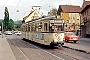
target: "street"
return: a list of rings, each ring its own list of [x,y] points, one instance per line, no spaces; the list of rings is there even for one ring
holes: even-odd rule
[[[58,47],[52,48],[49,46],[44,46],[27,40],[21,40],[21,36],[18,36],[14,34],[12,35],[3,35],[4,38],[6,38],[9,44],[14,55],[16,59],[17,60],[89,60],[90,58],[90,53],[87,53],[83,52],[68,48],[65,48],[66,45],[68,47],[72,46],[72,48],[77,48],[80,46],[85,46],[89,48],[90,49],[89,45],[90,47],[90,41],[86,40],[88,41],[84,40],[86,41],[82,40],[80,40],[76,43],[65,43],[64,47],[56,48]],[[2,38],[2,35],[0,35],[0,38]],[[77,46],[78,44],[78,47]]]

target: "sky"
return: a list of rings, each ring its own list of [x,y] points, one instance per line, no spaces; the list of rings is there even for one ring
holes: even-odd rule
[[[59,5],[67,5],[65,4],[70,5],[76,5],[82,7],[83,1],[84,0],[0,0],[0,19],[4,19],[4,15],[5,7],[9,8],[8,9],[9,15],[10,18],[16,21],[18,20],[22,20],[23,18],[24,17],[30,13],[32,9],[31,6],[41,6],[40,11],[42,13],[44,14],[42,15],[47,15],[48,12],[53,8],[54,8],[58,9]],[[87,1],[89,0],[85,0]],[[18,9],[18,13],[17,11]]]

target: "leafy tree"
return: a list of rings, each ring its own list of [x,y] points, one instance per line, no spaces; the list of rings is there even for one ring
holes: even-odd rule
[[[10,30],[12,30],[14,27],[14,22],[11,18],[9,21],[8,28]]]
[[[0,22],[0,26],[2,26],[2,22]]]
[[[22,21],[20,19],[19,21],[15,21],[15,28],[13,29],[17,30],[15,29],[20,30],[21,28],[21,23]]]
[[[9,22],[9,14],[8,9],[9,8],[5,7],[4,18],[4,30],[8,30]]]
[[[56,8],[52,8],[50,11],[49,13],[48,11],[48,15],[51,16],[56,16],[57,14],[57,9]]]

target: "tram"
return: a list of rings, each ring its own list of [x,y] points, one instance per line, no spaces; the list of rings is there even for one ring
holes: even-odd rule
[[[56,16],[50,16],[48,17],[43,17],[36,19],[30,21],[22,24],[22,39],[25,39],[33,41],[44,45],[56,46],[61,45],[61,46],[64,45],[64,20],[59,18],[56,18]]]

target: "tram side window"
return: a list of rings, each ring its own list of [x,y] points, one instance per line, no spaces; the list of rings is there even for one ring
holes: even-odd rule
[[[33,24],[33,31],[35,31],[35,26]]]
[[[27,31],[27,25],[26,27],[26,33]]]
[[[40,22],[38,27],[38,31],[41,32],[42,30],[42,22]]]
[[[33,31],[33,25],[31,25],[31,31]]]
[[[28,31],[30,31],[30,25],[28,28]]]
[[[36,25],[36,30],[38,33],[38,22]]]
[[[54,32],[54,24],[52,22],[49,26],[49,30],[50,32]]]
[[[36,27],[34,23],[32,26],[32,31],[36,31]]]
[[[48,31],[48,27],[46,26],[49,24],[45,23],[44,24],[44,31]]]

